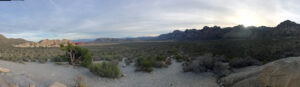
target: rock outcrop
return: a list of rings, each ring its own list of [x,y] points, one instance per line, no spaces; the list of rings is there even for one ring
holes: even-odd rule
[[[259,79],[264,87],[300,87],[300,58],[289,58],[291,59],[282,60],[274,62],[273,63],[266,66],[262,71],[259,77]]]
[[[299,80],[300,82],[300,57],[290,57],[292,58],[287,58],[278,60],[267,64],[262,66],[242,70],[229,75],[221,79],[225,87],[299,87],[300,85]]]
[[[42,40],[36,43],[37,42],[29,42],[21,44],[15,45],[13,46],[16,47],[59,47],[61,43],[62,44],[67,45],[68,43],[72,43],[72,41],[66,39],[58,40],[52,40],[44,39],[46,40]]]

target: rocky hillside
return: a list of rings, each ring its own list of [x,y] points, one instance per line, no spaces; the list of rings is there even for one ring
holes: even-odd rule
[[[52,40],[44,39],[46,40],[42,40],[36,43],[37,42],[28,42],[16,45],[13,46],[16,47],[59,47],[61,43],[62,44],[67,45],[68,43],[72,43],[72,41],[66,39],[58,40]]]
[[[23,39],[8,38],[7,38],[4,36],[0,34],[0,48],[7,47],[12,47],[12,45],[14,45],[23,43],[30,42]]]
[[[171,33],[165,34],[158,36],[158,39],[163,40],[210,40],[229,39],[280,39],[295,38],[299,38],[300,32],[300,24],[298,24],[289,20],[287,20],[282,22],[275,27],[268,27],[264,26],[256,27],[254,26],[246,27],[242,25],[238,25],[233,27],[230,27],[222,28],[218,26],[210,27],[205,26],[204,28],[199,30],[195,29],[188,29],[184,31],[176,30]]]

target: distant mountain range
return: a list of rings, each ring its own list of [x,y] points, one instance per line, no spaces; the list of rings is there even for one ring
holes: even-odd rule
[[[135,38],[98,38],[95,40],[90,42],[101,43],[116,43],[131,42],[142,42],[149,41],[158,40],[156,38],[158,37],[139,37]]]
[[[202,29],[199,30],[195,29],[188,29],[184,31],[182,31],[176,30],[171,33],[165,34],[163,34],[157,37],[158,39],[163,40],[210,40],[229,39],[275,39],[294,38],[300,38],[300,25],[296,23],[289,20],[287,20],[282,22],[275,27],[268,27],[264,26],[256,27],[254,26],[246,27],[242,25],[239,25],[232,27],[221,28],[217,26],[212,27],[208,27],[206,26]]]
[[[300,24],[298,24],[292,21],[288,20],[286,20],[274,27],[259,26],[259,27],[252,26],[246,27],[242,25],[238,25],[233,27],[228,27],[222,28],[218,26],[216,26],[210,27],[206,26],[201,29],[187,29],[184,31],[176,30],[170,33],[164,34],[162,34],[156,37],[147,37],[125,38],[105,38],[89,39],[85,39],[73,40],[73,42],[79,42],[100,43],[115,43],[130,42],[134,42],[155,41],[164,41],[168,40],[175,41],[188,41],[207,40],[211,40],[232,39],[289,39],[291,38],[300,39]],[[9,46],[22,43],[30,42],[23,39],[19,39],[7,38],[0,34],[0,44],[2,47],[5,46]]]
[[[94,39],[78,39],[76,40],[72,40],[72,42],[90,42],[96,40]]]
[[[201,29],[187,29],[184,31],[176,30],[170,33],[164,34],[162,34],[156,37],[147,37],[127,38],[99,38],[91,42],[97,42],[101,43],[106,42],[126,42],[147,41],[162,41],[166,40],[179,41],[185,41],[206,40],[210,40],[231,39],[280,39],[295,38],[299,38],[300,40],[300,24],[298,24],[292,21],[288,20],[282,22],[275,27],[271,27],[261,26],[257,27],[253,26],[246,27],[242,25],[238,25],[233,27],[220,28],[222,27],[216,26],[210,27],[206,26]]]

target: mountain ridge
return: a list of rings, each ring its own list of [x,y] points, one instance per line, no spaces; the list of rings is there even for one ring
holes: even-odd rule
[[[179,30],[173,30],[175,31],[168,33],[158,35],[160,36],[150,37],[145,37],[125,38],[97,38],[93,40],[94,39],[82,39],[77,41],[80,41],[96,43],[112,43],[133,42],[154,41],[164,41],[168,40],[175,41],[192,41],[207,40],[211,40],[232,39],[284,39],[295,38],[300,39],[300,24],[297,23],[289,20],[285,20],[274,27],[261,26],[255,27],[257,26],[250,26],[246,27],[242,25],[237,25],[232,27],[228,27],[222,28],[219,26],[215,26],[211,27],[205,26],[201,29],[187,29],[183,31]],[[9,39],[4,36],[0,34],[0,42],[2,42],[2,44],[18,44],[27,42],[31,42],[23,39],[17,39],[9,38]]]

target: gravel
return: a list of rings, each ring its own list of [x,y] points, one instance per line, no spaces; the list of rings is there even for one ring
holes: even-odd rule
[[[17,84],[21,87],[25,85],[34,84],[38,87],[47,87],[55,82],[59,82],[71,87],[75,84],[75,80],[78,76],[82,77],[85,83],[86,81],[87,87],[218,87],[217,83],[215,78],[214,78],[212,73],[204,73],[198,74],[182,72],[182,68],[181,63],[174,62],[167,68],[158,69],[154,69],[154,71],[150,73],[140,72],[135,72],[135,68],[133,64],[125,67],[120,67],[125,64],[122,61],[119,65],[122,72],[125,76],[118,79],[113,79],[105,78],[97,76],[92,73],[86,68],[82,67],[78,67],[67,65],[57,65],[54,63],[49,62],[44,64],[37,63],[33,62],[26,62],[25,64],[21,64],[7,61],[0,60],[0,67],[9,68],[12,71],[9,73],[1,73],[1,77],[6,80],[10,83]]]

